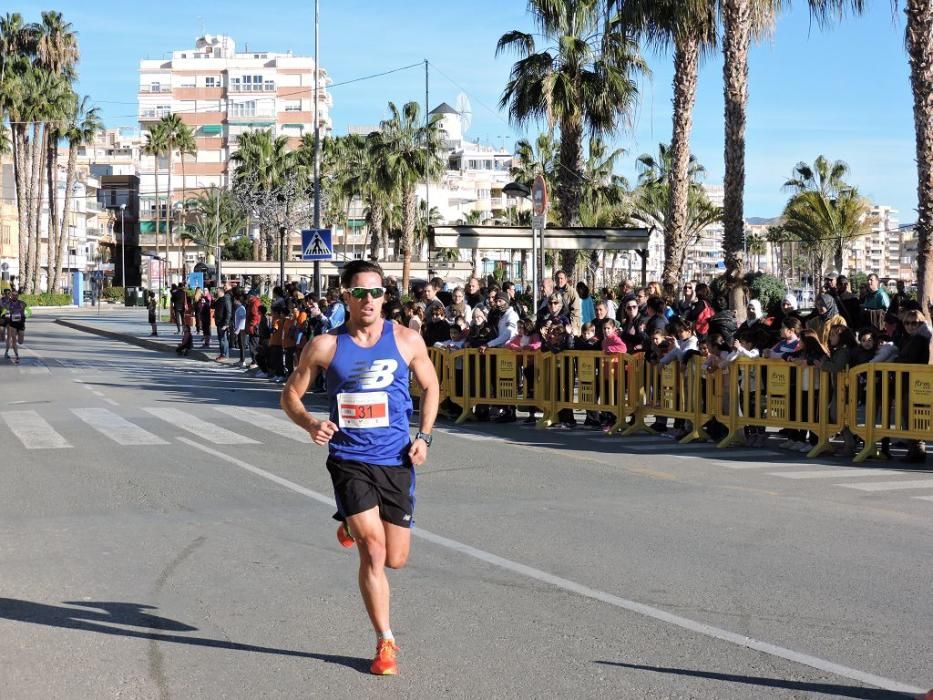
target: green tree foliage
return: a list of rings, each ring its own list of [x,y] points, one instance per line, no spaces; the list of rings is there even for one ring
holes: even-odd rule
[[[440,132],[437,115],[425,125],[418,104],[414,102],[406,103],[400,111],[394,103],[389,102],[390,118],[381,122],[379,131],[371,133],[368,137],[370,151],[378,181],[383,189],[390,190],[397,188],[401,205],[401,232],[400,245],[403,258],[402,289],[408,288],[415,233],[417,213],[415,190],[418,183],[438,178],[443,171],[444,163],[441,157]]]
[[[597,137],[612,135],[632,117],[637,101],[637,79],[648,70],[630,30],[615,13],[609,12],[604,0],[529,0],[528,9],[537,30],[535,34],[514,30],[501,35],[495,53],[511,51],[519,55],[500,100],[500,106],[508,110],[510,121],[521,127],[536,121],[560,132],[556,197],[561,225],[578,225],[584,180],[584,136]],[[564,267],[573,269],[574,255],[564,258]],[[543,39],[547,46],[538,46],[538,39]]]
[[[874,221],[869,215],[870,205],[859,193],[856,188],[846,183],[845,178],[849,171],[848,166],[841,161],[831,162],[821,155],[814,162],[813,166],[800,162],[795,167],[793,177],[785,182],[784,187],[793,193],[785,208],[781,228],[786,235],[802,243],[813,261],[815,277],[822,277],[826,260],[832,257],[837,271],[842,271],[844,245],[854,239],[870,232]]]
[[[687,201],[687,216],[683,230],[686,236],[681,242],[667,235],[666,218],[669,210],[672,155],[668,145],[659,144],[657,157],[648,153],[640,155],[636,163],[639,174],[637,186],[631,197],[631,215],[634,222],[648,229],[654,228],[665,232],[665,266],[663,276],[664,280],[675,283],[680,281],[688,246],[696,243],[705,227],[722,220],[722,209],[711,203],[701,183],[706,169],[691,155],[688,171],[689,186]]]

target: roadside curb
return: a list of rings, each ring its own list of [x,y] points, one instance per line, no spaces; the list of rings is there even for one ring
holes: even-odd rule
[[[174,354],[174,347],[170,344],[131,335],[103,329],[59,318],[54,323],[76,330],[109,338],[148,349]],[[213,358],[198,350],[192,349],[186,358],[204,362],[210,362],[215,364]]]

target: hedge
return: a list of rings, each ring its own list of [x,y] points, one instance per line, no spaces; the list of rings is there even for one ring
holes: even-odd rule
[[[29,306],[39,307],[42,306],[69,306],[73,304],[73,299],[70,294],[52,293],[47,292],[38,295],[30,294],[22,294],[18,297]]]
[[[124,292],[123,287],[107,287],[102,290],[102,295],[103,299],[111,301],[122,301],[124,297]]]

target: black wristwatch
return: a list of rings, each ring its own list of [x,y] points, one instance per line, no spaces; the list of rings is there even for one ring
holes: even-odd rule
[[[425,433],[420,431],[416,433],[414,440],[420,439],[424,441],[429,448],[432,443],[432,435],[429,433]]]

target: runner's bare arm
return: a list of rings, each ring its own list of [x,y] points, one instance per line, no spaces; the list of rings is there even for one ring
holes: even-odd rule
[[[339,428],[328,419],[320,420],[311,415],[305,408],[302,402],[302,398],[317,377],[322,367],[328,366],[336,350],[336,338],[326,334],[314,338],[301,354],[299,364],[291,375],[283,390],[280,405],[292,421],[308,432],[316,444],[325,445]]]
[[[420,431],[430,435],[438,412],[440,390],[434,366],[429,356],[424,342],[419,334],[408,329],[397,327],[396,332],[401,331],[400,337],[405,353],[409,358],[409,366],[422,390],[422,395],[420,401]],[[427,444],[417,439],[413,444],[409,454],[413,464],[417,466],[425,462],[427,455]]]

